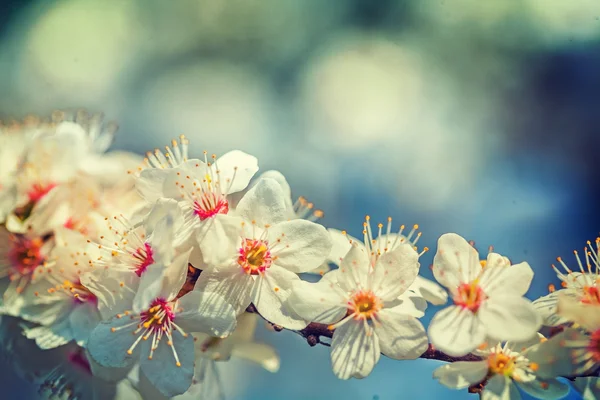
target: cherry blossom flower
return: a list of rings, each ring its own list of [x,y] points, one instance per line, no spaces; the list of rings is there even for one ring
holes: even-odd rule
[[[190,332],[205,332],[217,337],[225,337],[235,328],[235,313],[232,307],[228,304],[216,293],[192,291],[179,298],[178,295],[186,279],[186,269],[181,270],[174,262],[163,276],[159,292],[143,306],[134,304],[135,291],[115,280],[102,280],[103,286],[98,294],[98,301],[103,303],[106,310],[118,311],[108,320],[99,324],[92,332],[88,341],[88,349],[94,361],[104,367],[119,368],[131,367],[139,359],[141,371],[164,396],[174,396],[185,392],[191,386],[194,368],[194,343]]]
[[[536,300],[533,304],[544,319],[544,325],[551,326],[556,326],[568,322],[568,319],[561,317],[557,314],[557,309],[558,297],[563,294],[567,295],[584,304],[600,304],[600,238],[595,239],[595,248],[589,240],[584,250],[585,257],[583,261],[578,252],[574,251],[579,271],[574,271],[570,269],[560,256],[557,260],[562,269],[562,271],[554,265],[552,266],[561,282],[562,289],[555,290],[553,285],[550,286],[551,293]]]
[[[291,312],[283,305],[291,291],[293,282],[300,281],[296,274],[312,270],[323,263],[331,247],[331,241],[324,227],[305,220],[287,220],[285,201],[280,185],[274,180],[266,178],[256,184],[239,202],[236,213],[242,217],[220,216],[218,224],[214,224],[208,231],[200,245],[207,267],[200,276],[196,286],[209,291],[219,293],[240,313],[252,302],[261,315],[273,323],[291,329],[303,329],[308,323]]]
[[[25,328],[24,333],[27,338],[34,339],[41,349],[49,349],[61,346],[75,340],[79,346],[85,346],[90,333],[100,321],[100,315],[97,308],[97,300],[95,295],[81,283],[80,276],[85,265],[81,260],[79,249],[83,247],[85,240],[83,236],[77,232],[62,228],[55,231],[55,245],[44,266],[44,280],[48,282],[48,288],[44,291],[38,291],[34,293],[34,297],[25,297],[21,306],[20,315],[30,321],[36,322],[43,325]]]
[[[480,262],[478,252],[463,238],[453,233],[441,235],[438,244],[438,250],[433,263],[433,272],[437,281],[449,289],[454,304],[437,313],[432,320],[427,331],[434,346],[448,354],[458,356],[466,354],[472,351],[489,337],[497,341],[525,341],[534,335],[541,324],[541,319],[530,302],[524,296],[530,285],[534,273],[526,262],[511,266],[508,260],[496,253],[489,253],[484,268]]]
[[[223,384],[221,377],[220,369],[226,369],[230,365],[226,362],[232,357],[246,360],[257,364],[270,372],[277,372],[279,368],[279,356],[271,346],[253,341],[255,328],[259,317],[255,314],[243,313],[238,318],[237,327],[231,335],[225,338],[218,338],[205,334],[195,333],[194,337],[196,360],[192,386],[184,394],[176,396],[174,400],[215,399],[225,399]],[[160,400],[167,399],[157,391],[143,374],[140,374],[137,388],[145,399]]]
[[[517,388],[528,394],[537,398],[552,400],[564,397],[569,391],[568,386],[554,379],[541,378],[538,373],[541,365],[537,351],[540,341],[536,336],[527,342],[498,344],[490,347],[484,346],[475,353],[484,359],[480,361],[461,361],[449,363],[435,370],[432,376],[442,384],[453,389],[465,389],[473,385],[483,383],[484,387],[480,398],[484,400],[520,400],[521,396]]]
[[[203,161],[198,159],[187,160],[187,151],[182,152],[174,141],[174,150],[167,148],[166,158],[159,152],[155,152],[155,161],[148,161],[154,167],[142,170],[136,184],[140,194],[147,202],[152,202],[160,198],[172,198],[180,202],[185,214],[186,218],[199,222],[209,221],[216,215],[229,213],[229,195],[245,189],[258,168],[257,159],[240,151],[232,151],[217,159],[214,154],[210,159],[205,151]],[[182,149],[187,142],[182,140]]]
[[[150,299],[155,298],[160,289],[163,274],[167,271],[166,265],[173,264],[170,268],[175,268],[183,271],[187,270],[188,258],[180,256],[192,249],[183,247],[192,231],[189,225],[185,225],[181,210],[175,200],[165,199],[156,202],[145,219],[137,224],[132,224],[128,219],[121,215],[106,219],[107,229],[96,241],[88,240],[90,244],[87,248],[89,257],[87,263],[90,267],[96,269],[92,274],[103,277],[108,272],[119,279],[126,280],[134,274],[139,280],[139,288],[136,284],[137,294],[133,302],[139,307]],[[95,279],[88,275],[84,279],[88,280]]]
[[[423,326],[398,300],[414,281],[419,271],[418,254],[408,242],[390,248],[379,246],[379,242],[371,240],[370,227],[367,223],[365,230],[366,239],[364,245],[353,242],[350,250],[343,259],[338,270],[327,273],[319,283],[297,282],[287,304],[299,315],[307,320],[330,325],[330,329],[335,329],[331,345],[332,349],[331,356],[333,371],[340,379],[347,379],[351,377],[362,378],[370,374],[380,356],[380,352],[389,357],[397,359],[416,359],[427,349],[428,341]],[[328,274],[335,274],[334,279],[327,279]]]
[[[414,225],[410,231],[405,234],[405,225],[400,226],[398,232],[392,232],[392,218],[388,217],[385,232],[382,225],[378,227],[379,231],[375,239],[370,228],[370,221],[367,219],[364,224],[366,233],[365,239],[372,243],[373,248],[391,250],[403,244],[409,244],[415,248],[422,234],[418,231],[418,225]],[[403,296],[414,300],[423,311],[424,311],[428,305],[421,300],[423,299],[435,305],[446,304],[448,296],[447,292],[437,284],[418,275]],[[328,230],[331,236],[333,245],[328,260],[339,267],[341,261],[351,248],[351,243],[356,243],[361,246],[362,241],[349,235],[344,231],[329,228]]]
[[[34,213],[27,219],[23,221],[11,214],[7,220],[5,227],[0,227],[0,278],[8,278],[2,281],[8,285],[2,285],[3,298],[2,313],[21,317],[20,310],[27,298],[31,298],[38,291],[43,291],[44,281],[43,277],[45,270],[43,266],[47,261],[54,244],[54,240],[51,236],[55,222],[54,215],[47,209],[43,208],[39,211]]]

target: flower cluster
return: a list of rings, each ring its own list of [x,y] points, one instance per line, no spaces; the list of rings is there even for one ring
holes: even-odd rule
[[[339,379],[362,378],[370,374],[382,355],[402,361],[421,357],[452,361],[434,371],[434,378],[447,387],[480,392],[483,399],[519,399],[520,390],[542,399],[562,398],[569,388],[556,377],[576,378],[573,385],[590,399],[600,395],[600,384],[595,374],[600,368],[600,270],[598,244],[586,247],[583,259],[576,253],[579,271],[574,272],[560,259],[556,270],[564,287],[532,303],[524,297],[533,279],[533,270],[525,261],[517,264],[491,250],[483,260],[472,244],[453,232],[440,236],[432,268],[436,283],[419,276],[420,258],[428,249],[419,247],[419,226],[394,228],[392,220],[373,226],[368,215],[362,225],[363,240],[317,223],[324,214],[301,196],[295,203],[283,174],[273,170],[258,175],[258,159],[241,151],[190,158],[187,138],[175,139],[166,149],[147,153],[145,159],[123,152],[106,152],[117,129],[96,114],[56,112],[48,122],[33,118],[0,127],[0,325],[3,353],[21,374],[37,383],[46,395],[71,398],[222,399],[219,371],[232,356],[243,357],[274,373],[279,367],[279,357],[272,347],[252,340],[258,318],[279,330],[293,330],[312,344],[330,345],[332,371]],[[435,314],[427,330],[420,321],[429,303],[439,306],[452,303]],[[548,340],[539,333],[543,325],[554,327]]]

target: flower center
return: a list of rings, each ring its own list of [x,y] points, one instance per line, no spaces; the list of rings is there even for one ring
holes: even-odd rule
[[[62,288],[72,294],[73,297],[77,303],[85,303],[90,302],[97,305],[97,300],[96,296],[85,287],[81,284],[79,280],[75,281],[65,280],[62,285]],[[52,289],[48,290],[51,291]]]
[[[218,214],[227,214],[229,210],[229,205],[224,195],[210,191],[206,191],[196,198],[196,199],[193,203],[194,213],[203,221]]]
[[[44,243],[42,238],[38,238],[30,239],[20,235],[13,235],[9,236],[10,246],[8,253],[8,259],[12,267],[8,277],[17,276],[26,276],[32,274],[35,269],[44,262],[45,258],[42,254],[41,249]]]
[[[163,330],[163,326],[169,326],[176,316],[170,304],[164,298],[156,298],[151,304],[149,309],[140,314],[142,326],[147,330],[153,332],[157,332]]]
[[[243,239],[242,246],[239,250],[238,263],[244,270],[247,274],[256,275],[263,273],[270,267],[273,261],[268,246],[268,242],[262,240],[250,239]]]
[[[136,263],[134,266],[134,271],[139,278],[146,270],[148,266],[154,263],[153,254],[153,249],[148,243],[144,243],[144,247],[139,248],[131,255],[136,259]]]
[[[454,299],[455,304],[469,310],[474,313],[476,313],[486,297],[485,293],[483,291],[479,286],[477,280],[470,283],[464,283],[457,287],[457,293]]]
[[[31,202],[37,202],[42,198],[55,187],[58,186],[54,183],[45,183],[35,182],[31,187],[28,192],[28,197]]]
[[[600,290],[595,286],[584,286],[583,288],[583,292],[584,294],[582,299],[581,300],[582,303],[594,305],[600,305]]]
[[[488,366],[490,371],[495,374],[501,374],[507,376],[511,376],[514,370],[515,364],[514,358],[507,355],[503,353],[493,353],[488,356]]]
[[[361,290],[354,294],[348,303],[348,311],[351,316],[352,314],[355,320],[369,320],[375,317],[379,311],[383,308],[383,304],[379,298],[370,290]]]

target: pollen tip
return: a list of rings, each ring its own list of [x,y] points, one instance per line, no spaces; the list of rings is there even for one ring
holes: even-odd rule
[[[181,367],[181,363],[180,362],[176,362],[176,366],[179,367]]]

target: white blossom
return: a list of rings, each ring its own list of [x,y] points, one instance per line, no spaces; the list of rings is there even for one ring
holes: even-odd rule
[[[240,217],[220,216],[219,221],[208,231],[200,245],[207,267],[200,276],[196,286],[221,294],[240,314],[252,302],[261,315],[273,323],[291,329],[303,329],[308,323],[290,312],[283,304],[291,292],[293,282],[300,281],[296,274],[312,270],[321,264],[331,249],[331,242],[325,228],[315,223],[304,220],[287,220],[284,198],[280,185],[275,180],[264,178],[250,190],[238,204],[237,213]]]
[[[574,271],[570,269],[560,256],[556,259],[564,271],[562,271],[554,265],[552,266],[561,282],[562,289],[556,290],[551,285],[551,293],[536,300],[533,304],[544,319],[544,325],[555,326],[568,322],[568,319],[562,317],[557,314],[557,309],[558,297],[561,295],[566,295],[574,298],[581,303],[592,304],[600,304],[600,262],[599,258],[600,252],[600,238],[595,239],[595,248],[589,240],[584,250],[585,258],[582,259],[577,251],[574,251],[579,271]]]
[[[484,400],[518,400],[522,398],[517,387],[526,393],[537,398],[550,400],[564,397],[569,391],[568,386],[554,379],[545,379],[538,376],[540,365],[536,351],[539,346],[540,340],[536,337],[526,342],[498,344],[490,347],[484,346],[475,352],[481,357],[482,361],[461,361],[449,363],[435,370],[432,376],[442,384],[453,389],[464,389],[483,382],[484,387],[480,398]]]
[[[333,332],[331,358],[333,371],[340,379],[347,379],[351,377],[362,378],[370,374],[381,354],[397,359],[413,359],[419,357],[427,349],[428,341],[423,326],[404,306],[399,300],[416,278],[419,269],[418,254],[410,244],[406,243],[389,248],[380,246],[370,233],[370,226],[366,225],[365,230],[366,239],[364,245],[353,242],[350,250],[343,259],[338,270],[327,273],[319,283],[295,282],[292,294],[288,300],[288,305],[302,317],[310,321],[327,324]],[[327,278],[332,273],[335,278]]]
[[[125,368],[130,367],[139,360],[141,371],[164,396],[174,396],[185,392],[191,386],[194,369],[194,342],[190,332],[206,332],[218,337],[225,337],[235,328],[235,314],[233,308],[216,293],[193,291],[178,297],[186,278],[186,269],[170,266],[162,279],[159,292],[144,305],[134,303],[135,292],[127,286],[121,288],[121,283],[107,280],[100,283],[105,285],[98,296],[99,302],[104,302],[107,309],[118,310],[110,319],[99,324],[91,334],[88,343],[88,349],[94,361],[104,367],[117,368]]]
[[[526,262],[513,265],[504,257],[492,252],[488,254],[486,263],[483,267],[477,252],[464,238],[452,233],[442,235],[438,242],[438,250],[433,261],[433,272],[436,280],[450,290],[454,304],[438,312],[431,321],[428,332],[434,346],[448,354],[457,356],[466,354],[476,349],[488,337],[498,341],[522,341],[534,336],[541,324],[541,318],[536,312],[530,301],[523,297],[530,285],[534,273]]]

